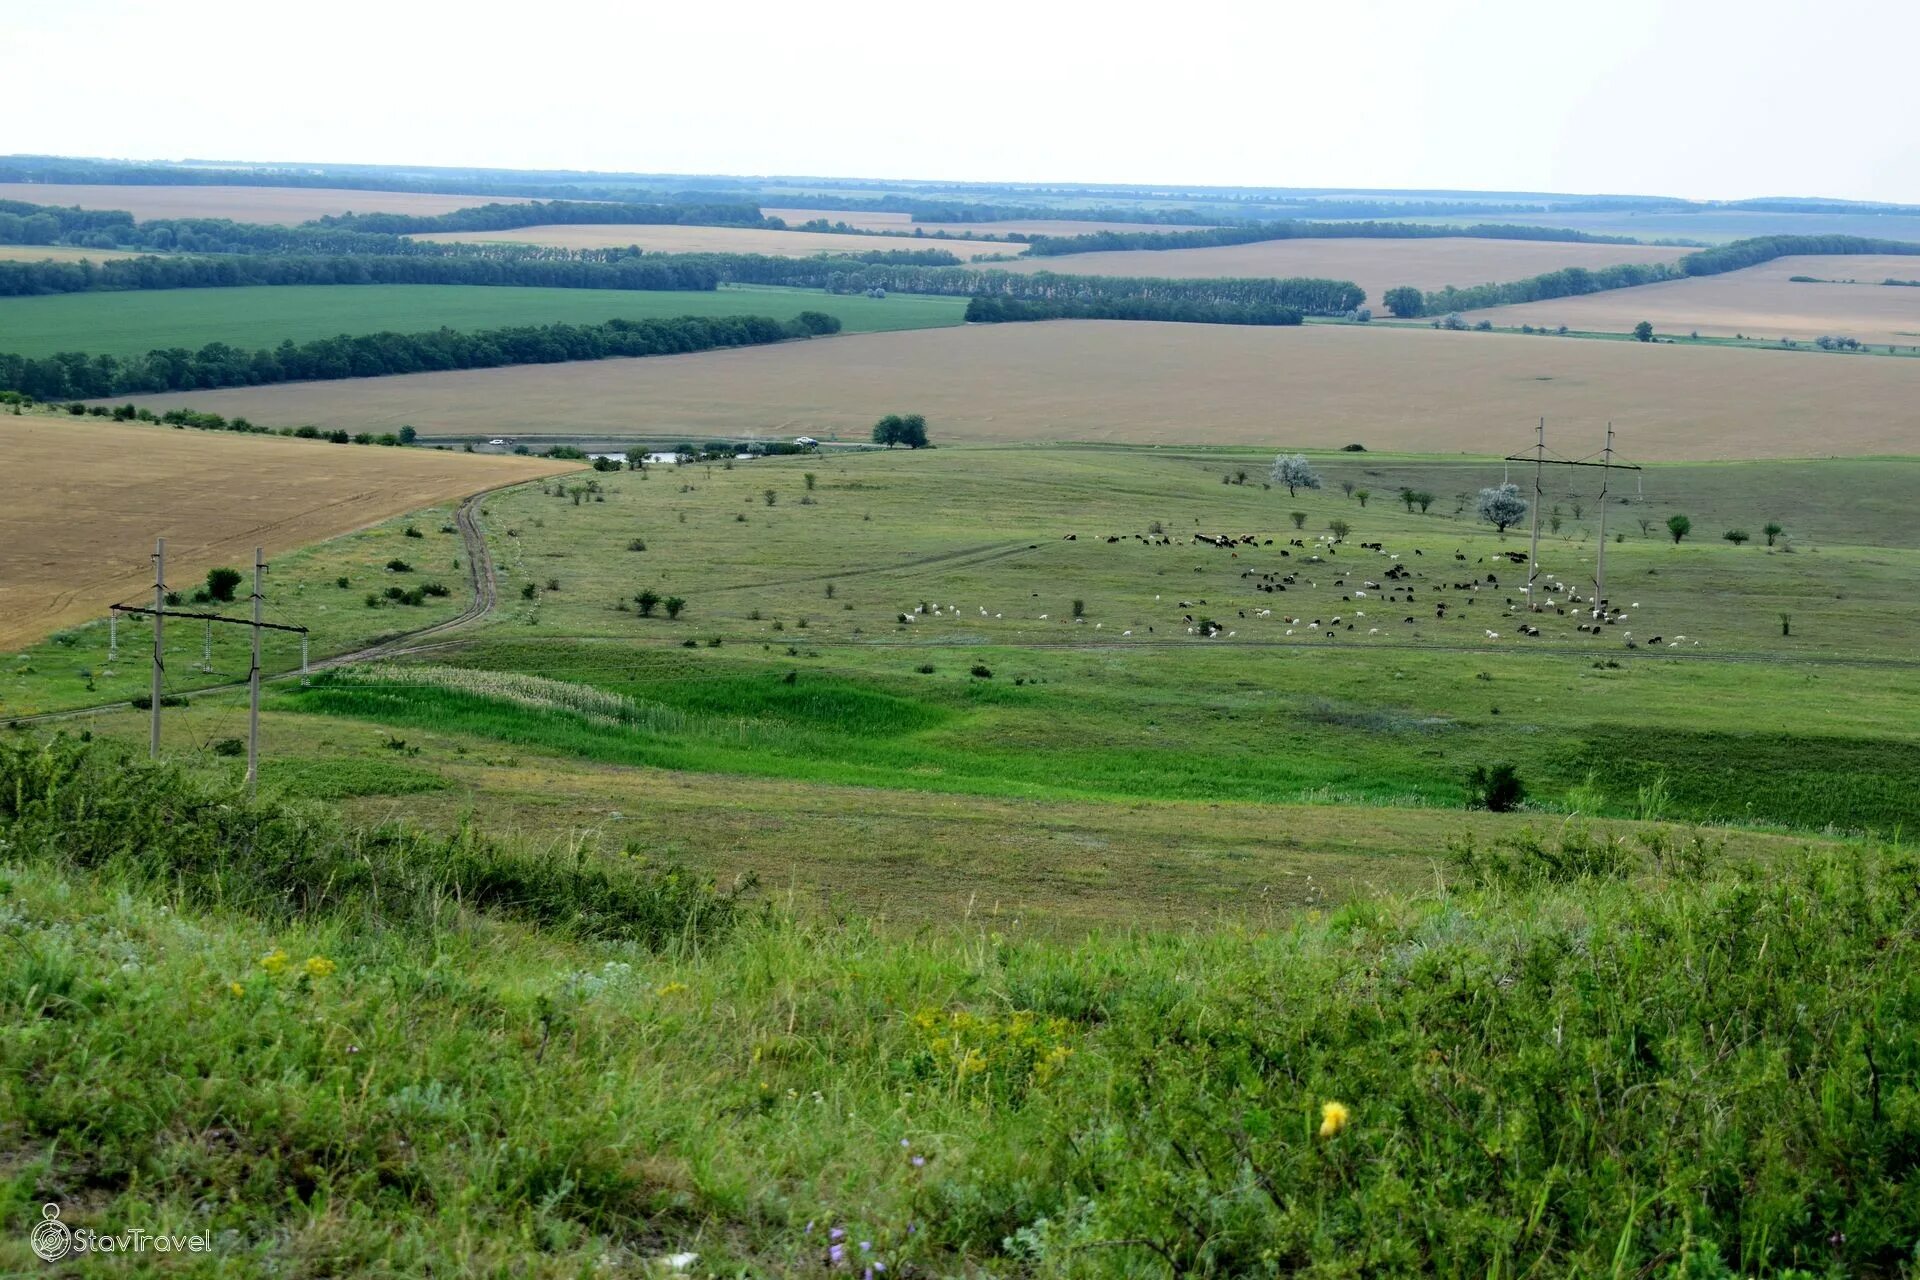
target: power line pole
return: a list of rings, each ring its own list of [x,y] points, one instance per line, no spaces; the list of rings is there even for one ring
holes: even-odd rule
[[[165,585],[164,572],[165,538],[157,538],[154,555],[155,575],[153,617],[153,656],[150,691],[150,758],[157,759],[161,748],[161,711],[164,665],[163,634],[165,602]]]
[[[1539,572],[1538,552],[1539,542],[1540,510],[1543,498],[1544,436],[1544,417],[1539,421],[1535,458],[1535,473],[1534,496],[1531,513],[1531,541],[1527,582],[1528,609],[1534,608],[1536,604],[1534,584]]]
[[[245,780],[246,795],[251,799],[255,792],[258,770],[259,724],[261,669],[261,648],[263,613],[263,578],[265,567],[263,548],[256,546],[252,601],[252,641],[249,680],[249,726],[247,766]]]
[[[1589,616],[1599,618],[1605,609],[1605,556],[1607,533],[1607,508],[1613,448],[1613,429],[1610,420],[1607,425],[1606,443],[1603,451],[1602,480],[1599,498],[1600,510],[1599,536],[1594,583],[1594,595]]]
[[[302,674],[308,671],[307,652],[308,629],[303,626],[264,621],[264,549],[256,546],[251,621],[215,613],[167,608],[164,575],[165,539],[158,539],[154,556],[156,564],[155,603],[151,608],[118,604],[110,606],[110,615],[116,620],[122,614],[152,616],[155,635],[151,695],[150,755],[157,760],[160,750],[160,715],[163,693],[164,657],[163,630],[165,617],[203,620],[209,629],[217,623],[252,627],[251,662],[248,678],[249,694],[249,727],[245,786],[249,796],[253,795],[258,778],[262,632],[270,630],[300,634],[302,645]]]

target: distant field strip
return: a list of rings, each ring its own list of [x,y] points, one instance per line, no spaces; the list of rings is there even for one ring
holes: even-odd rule
[[[25,245],[0,245],[0,261],[37,262],[51,261],[62,262],[74,262],[84,260],[99,263],[107,260],[139,256],[135,253],[64,246]]]
[[[766,315],[785,322],[806,309],[837,315],[849,332],[960,324],[966,299],[896,294],[883,299],[829,295],[821,291],[756,287],[728,287],[715,291],[650,291],[443,285],[320,285],[131,291],[0,298],[0,350],[38,357],[66,351],[133,356],[172,346],[196,350],[213,341],[250,349],[336,336],[387,331],[414,333],[446,327],[465,331],[520,325],[697,316]]]
[[[352,446],[75,419],[0,415],[0,457],[4,457],[9,497],[0,507],[0,649],[9,649],[76,621],[96,617],[112,602],[152,594],[149,558],[156,535],[169,539],[168,581],[187,588],[217,564],[248,564],[254,545],[264,545],[270,556],[441,501],[575,465],[524,458],[482,457],[453,452]]]
[[[1775,339],[1785,337],[1806,343],[1823,335],[1851,337],[1877,344],[1920,345],[1920,288],[1882,285],[1883,279],[1920,280],[1920,256],[1826,255],[1785,257],[1737,271],[1573,297],[1477,310],[1470,315],[1503,326],[1532,325],[1625,333],[1645,319],[1660,333]],[[1795,283],[1791,276],[1813,276],[1823,283]]]
[[[1370,238],[1336,239],[1303,238],[1204,248],[1102,252],[1041,257],[999,265],[1008,271],[1188,278],[1239,277],[1320,277],[1356,281],[1376,308],[1385,290],[1405,284],[1425,290],[1517,279],[1567,267],[1594,267],[1625,263],[1672,262],[1690,252],[1684,248],[1468,238],[1406,239]]]
[[[221,218],[244,222],[292,225],[328,215],[377,212],[433,215],[490,203],[520,203],[519,197],[451,195],[321,188],[191,185],[76,185],[0,182],[0,199],[47,205],[130,211],[138,221],[183,218]]]
[[[543,428],[595,436],[772,433],[862,438],[880,412],[908,409],[928,415],[935,441],[1085,441],[1337,448],[1356,441],[1375,451],[1505,453],[1528,441],[1539,416],[1592,431],[1612,419],[1623,451],[1641,461],[1920,453],[1920,361],[1352,326],[1264,329],[1137,322],[1057,321],[874,335],[739,351],[239,389],[144,398],[158,408],[181,404],[267,422],[311,422],[357,430],[387,430],[409,422],[434,435],[511,433],[526,428],[533,405]]]
[[[1020,245],[943,242],[931,245],[909,245],[887,238],[845,234],[765,230],[756,228],[673,225],[582,224],[537,226],[485,232],[443,232],[418,235],[416,239],[446,243],[516,243],[568,249],[618,248],[632,246],[655,252],[750,253],[804,258],[821,253],[854,253],[919,248],[946,248],[964,261],[979,255],[1024,252]]]
[[[1108,231],[1133,232],[1173,232],[1199,229],[1195,224],[1160,224],[1061,219],[1031,219],[973,222],[914,222],[909,214],[904,213],[803,208],[762,208],[763,215],[780,217],[793,227],[816,219],[825,219],[829,224],[844,223],[857,229],[911,234],[918,229],[931,237],[942,230],[952,235],[998,236],[1017,234],[1068,237]]]

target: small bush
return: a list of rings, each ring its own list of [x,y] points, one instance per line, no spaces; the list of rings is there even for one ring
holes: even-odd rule
[[[1476,764],[1468,774],[1467,783],[1471,806],[1495,812],[1510,812],[1524,801],[1526,790],[1512,762],[1501,761],[1488,766]]]
[[[983,664],[974,664],[970,670],[970,675],[975,678],[982,679],[990,679],[993,675],[992,670]]]
[[[396,557],[389,560],[386,565],[387,571],[395,573],[406,573],[412,571],[412,565],[403,559]]]

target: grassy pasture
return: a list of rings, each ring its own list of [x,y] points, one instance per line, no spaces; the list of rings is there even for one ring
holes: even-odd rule
[[[46,205],[129,211],[140,221],[183,218],[217,218],[243,222],[294,225],[328,215],[355,213],[391,213],[435,215],[489,203],[520,203],[520,197],[452,195],[343,189],[198,185],[107,185],[0,183],[0,199]]]
[[[1465,238],[1406,239],[1359,238],[1270,240],[1241,245],[1165,250],[1135,250],[1026,258],[1000,268],[1020,272],[1050,271],[1059,273],[1188,278],[1239,277],[1314,277],[1352,280],[1366,290],[1370,302],[1378,311],[1383,293],[1405,284],[1425,290],[1518,279],[1568,267],[1599,267],[1623,263],[1671,262],[1690,251],[1680,248]]]
[[[902,245],[868,236],[813,232],[764,230],[756,228],[678,225],[562,224],[495,231],[424,233],[415,238],[442,242],[531,244],[564,249],[622,248],[632,246],[655,252],[698,253],[752,253],[805,258],[820,253],[856,253],[920,247],[948,249],[964,261],[982,255],[1025,251],[1018,246],[943,242],[927,246]]]
[[[214,565],[250,566],[253,547],[264,544],[270,557],[489,487],[570,468],[576,464],[202,432],[50,415],[0,415],[0,446],[6,454],[7,501],[0,505],[0,648],[16,648],[64,626],[99,618],[108,604],[151,595],[150,556],[156,536],[169,539],[168,580],[184,589],[197,584]],[[440,568],[450,586],[459,587],[464,578],[450,567]],[[99,624],[100,647],[104,653],[106,627]]]
[[[10,1042],[8,1218],[27,1223],[50,1200],[78,1227],[208,1231],[217,1243],[208,1273],[324,1270],[334,1274],[834,1273],[996,1275],[1098,1280],[1153,1274],[1380,1274],[1789,1274],[1897,1275],[1914,1238],[1905,1106],[1913,1090],[1911,856],[1889,847],[1782,849],[1750,837],[1610,825],[1507,837],[1432,867],[1427,888],[1192,931],[1114,927],[1068,941],[977,901],[934,927],[899,927],[730,894],[671,864],[549,832],[536,841],[370,829],[240,796],[231,769],[154,769],[100,748],[0,751],[10,947],[0,949],[0,1012],[27,1029]],[[869,878],[894,881],[917,832],[877,830]],[[0,1240],[0,1267],[32,1271],[25,1231]]]
[[[1823,335],[1843,336],[1920,351],[1920,288],[1882,285],[1884,279],[1920,280],[1920,256],[1792,256],[1733,272],[1560,299],[1479,310],[1470,317],[1507,327],[1567,325],[1578,330],[1627,333],[1641,320],[1650,321],[1660,334],[1777,339],[1787,337],[1806,344]],[[1816,277],[1821,283],[1792,282],[1795,275]]]
[[[366,431],[413,423],[427,433],[458,438],[535,434],[544,423],[563,436],[700,438],[758,433],[862,439],[884,411],[923,411],[942,441],[1083,441],[1158,445],[1231,444],[1335,449],[1355,441],[1377,451],[1507,453],[1530,444],[1538,417],[1594,440],[1611,419],[1623,454],[1638,461],[1912,454],[1920,361],[1853,358],[1816,352],[1761,351],[1337,325],[1281,329],[1095,321],[1056,321],[873,335],[755,350],[212,391],[191,395],[193,407],[270,422],[313,422]]]
[[[847,331],[860,332],[960,324],[966,300],[897,294],[884,299],[836,296],[813,290],[730,286],[714,291],[631,291],[436,285],[341,285],[127,291],[0,299],[0,349],[37,357],[69,350],[129,356],[167,347],[197,348],[214,341],[248,349],[350,333],[423,331],[446,327],[464,330],[544,323],[598,323],[613,319],[642,319],[687,316],[769,315],[784,321],[809,308],[839,316]]]
[[[507,602],[496,627],[432,660],[482,672],[534,672],[632,701],[608,723],[407,673],[297,690],[283,706],[609,766],[1074,805],[1094,803],[1333,804],[1458,809],[1464,765],[1520,751],[1544,803],[1632,816],[1663,778],[1669,815],[1812,828],[1911,824],[1920,669],[1893,656],[1920,650],[1915,550],[1799,540],[1790,553],[1702,540],[1678,547],[1618,520],[1628,539],[1608,546],[1615,599],[1631,616],[1595,638],[1557,609],[1535,615],[1542,638],[1518,637],[1512,574],[1496,553],[1522,546],[1443,513],[1413,516],[1381,497],[1364,508],[1335,489],[1294,497],[1221,481],[1237,463],[1130,452],[950,449],[916,456],[871,454],[603,477],[604,501],[577,504],[527,486],[487,501]],[[1543,565],[1575,587],[1592,565],[1592,510],[1543,542]],[[1274,547],[1145,546],[1134,538],[1152,518],[1174,532],[1221,528],[1273,536]],[[1296,508],[1313,531],[1340,517],[1355,528],[1341,548],[1284,548]],[[1715,483],[1740,502],[1739,467],[1662,469],[1700,495]],[[630,598],[643,587],[689,600],[680,619],[636,617]],[[1361,586],[1395,564],[1411,566],[1412,601]],[[1859,477],[1839,465],[1812,481],[1829,502]],[[1187,616],[1218,618],[1229,634],[1207,641],[1188,632]],[[1258,592],[1249,573],[1294,572],[1286,592]],[[1880,463],[1881,488],[1898,489],[1912,464]],[[1328,461],[1328,478],[1365,474],[1366,461]],[[1779,635],[1779,611],[1793,612],[1792,635]],[[1592,796],[1566,800],[1592,773]]]

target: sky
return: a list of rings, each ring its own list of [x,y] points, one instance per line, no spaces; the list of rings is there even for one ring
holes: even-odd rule
[[[514,4],[347,0],[294,6],[246,0],[0,0],[0,43],[11,49],[0,153],[452,165],[754,175],[799,174],[946,180],[1521,190],[1727,198],[1791,195],[1920,202],[1920,132],[1904,64],[1920,44],[1920,2],[1865,0],[1840,8],[1797,0],[1468,0],[1275,0],[1191,5],[983,0],[968,3],[552,0]]]

